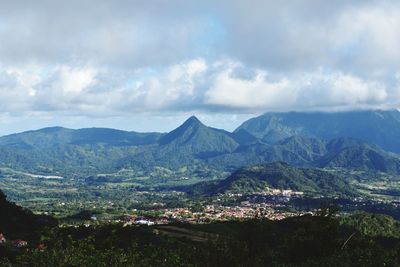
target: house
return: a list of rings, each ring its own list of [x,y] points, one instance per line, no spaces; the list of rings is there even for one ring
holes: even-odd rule
[[[146,225],[150,226],[155,224],[154,222],[144,218],[137,218],[136,220],[135,218],[134,224],[141,225]]]
[[[0,244],[2,244],[6,243],[6,239],[4,235],[2,234],[4,233],[0,233]]]
[[[27,241],[18,239],[19,240],[12,240],[11,242],[13,246],[18,247],[24,247],[28,245],[28,242]]]

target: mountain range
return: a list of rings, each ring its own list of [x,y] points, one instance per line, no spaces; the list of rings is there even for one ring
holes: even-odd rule
[[[361,140],[368,143],[377,145],[388,151],[395,152],[400,152],[400,117],[400,112],[397,110],[384,111],[380,110],[372,111],[329,112],[299,112],[277,113],[267,113],[258,117],[248,120],[238,127],[235,131],[245,130],[249,133],[267,143],[273,143],[295,135],[318,137],[324,139],[331,139],[341,137],[349,137]]]
[[[398,173],[400,169],[400,158],[396,153],[400,152],[400,112],[396,110],[388,111],[357,111],[330,113],[314,112],[267,113],[245,122],[232,132],[206,126],[200,120],[193,116],[188,119],[179,127],[168,133],[142,133],[100,128],[92,128],[73,130],[60,127],[47,128],[0,137],[0,166],[37,173],[88,175],[104,172],[111,172],[126,168],[138,169],[144,171],[150,171],[157,167],[163,167],[175,170],[183,167],[196,166],[231,172],[242,166],[280,161],[296,166],[326,168],[343,168]]]

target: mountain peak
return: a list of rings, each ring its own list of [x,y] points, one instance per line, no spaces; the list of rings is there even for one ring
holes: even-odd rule
[[[193,115],[194,116],[189,117],[183,124],[183,125],[188,124],[202,124],[202,123],[197,117]]]
[[[191,116],[180,126],[174,130],[168,133],[159,140],[159,145],[164,145],[171,144],[171,148],[181,147],[185,147],[186,151],[190,151],[200,157],[206,157],[220,153],[224,153],[232,151],[236,149],[239,144],[232,138],[230,133],[225,131],[206,126],[199,119],[194,116]]]
[[[200,126],[204,126],[205,127],[197,117],[193,116],[190,116],[184,123],[174,130],[170,132],[160,139],[160,144],[166,144],[171,142],[176,139],[186,135],[190,135],[194,132],[197,131]]]

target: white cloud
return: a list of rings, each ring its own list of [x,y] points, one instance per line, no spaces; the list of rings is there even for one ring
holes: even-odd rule
[[[332,46],[336,48],[336,53],[343,49],[345,55],[353,54],[347,60],[353,67],[362,69],[367,68],[371,74],[376,68],[390,68],[399,66],[400,52],[398,45],[400,42],[400,8],[398,4],[391,3],[390,1],[386,1],[379,4],[360,7],[354,7],[347,11],[342,13],[337,19],[330,33],[332,42]]]
[[[227,69],[216,75],[215,81],[210,89],[205,94],[205,100],[207,104],[224,106],[228,107],[250,109],[275,108],[289,107],[295,100],[291,94],[290,81],[284,78],[277,81],[268,81],[268,74],[262,70],[257,70],[254,77],[250,80],[243,79],[232,77],[233,69]]]
[[[58,113],[87,116],[129,116],[135,113],[208,111],[229,112],[261,112],[271,110],[292,110],[378,108],[396,108],[400,106],[400,84],[398,74],[400,67],[400,4],[396,1],[339,1],[294,0],[284,4],[270,0],[249,2],[244,0],[190,1],[177,0],[167,1],[121,1],[117,3],[105,0],[67,1],[61,4],[46,0],[31,1],[0,1],[2,5],[0,12],[0,112],[14,114]]]
[[[64,66],[60,68],[59,73],[59,78],[52,86],[54,90],[61,89],[64,93],[69,94],[69,93],[74,94],[78,94],[82,92],[86,88],[90,86],[94,86],[96,83],[95,76],[97,75],[97,71],[92,68],[73,68]]]
[[[260,69],[255,69],[255,75],[250,79],[244,79],[233,76],[234,69],[238,66],[231,63],[228,68],[216,75],[215,81],[212,86],[205,94],[207,104],[220,106],[229,108],[249,110],[278,110],[282,111],[289,110],[309,110],[334,109],[341,108],[350,109],[356,107],[368,106],[372,108],[384,104],[389,95],[389,91],[383,83],[376,81],[365,80],[350,74],[346,74],[339,72],[327,72],[320,69],[312,72],[297,72],[286,75],[275,77]]]
[[[150,72],[146,69],[123,73],[109,69],[100,69],[93,66],[82,66],[56,65],[51,68],[43,68],[33,65],[20,68],[0,67],[0,100],[3,104],[0,110],[7,113],[24,114],[39,112],[43,114],[59,113],[69,115],[102,116],[128,115],[140,113],[203,111],[219,110],[220,111],[235,110],[239,112],[260,112],[270,110],[308,110],[349,109],[363,107],[383,107],[394,108],[400,105],[399,97],[400,91],[397,73],[393,74],[393,84],[387,84],[380,80],[362,78],[353,74],[334,71],[327,71],[321,68],[307,72],[294,72],[278,74],[258,68],[250,68],[239,62],[227,59],[208,63],[204,58],[196,58]]]
[[[148,110],[174,109],[186,103],[192,103],[196,97],[196,87],[200,81],[207,69],[207,65],[203,59],[199,58],[173,65],[169,67],[158,75],[149,77],[140,81],[139,85],[135,90],[134,97],[130,100],[131,109]]]
[[[31,102],[34,98],[36,94],[35,86],[40,82],[40,78],[39,74],[40,68],[35,65],[27,65],[23,67],[1,66],[0,64],[0,100],[2,104],[0,106],[0,111],[4,113],[23,113],[29,111],[31,107]]]

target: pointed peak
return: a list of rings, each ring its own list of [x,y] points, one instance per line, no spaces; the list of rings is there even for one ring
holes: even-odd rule
[[[192,120],[190,119],[195,120],[200,120],[194,115],[191,116],[187,119]]]
[[[165,144],[185,135],[186,133],[194,131],[198,131],[200,128],[204,128],[206,127],[197,117],[193,116],[189,117],[184,123],[177,128],[167,134],[160,139],[160,144]]]
[[[182,126],[187,125],[185,126],[189,126],[192,125],[190,126],[199,125],[204,125],[196,116],[192,116],[188,118],[182,125]]]

